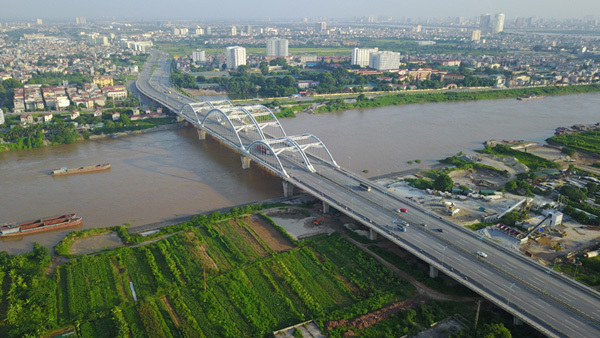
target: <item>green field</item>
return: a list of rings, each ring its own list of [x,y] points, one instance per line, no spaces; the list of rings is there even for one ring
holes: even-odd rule
[[[278,329],[313,318],[322,323],[331,319],[350,318],[415,295],[416,288],[337,235],[316,238],[283,252],[275,252],[248,226],[245,218],[237,218],[217,223],[190,228],[150,244],[134,247],[125,247],[95,255],[84,255],[58,267],[52,277],[46,277],[43,272],[50,260],[47,250],[39,249],[36,254],[7,256],[8,262],[0,271],[0,290],[8,290],[0,309],[0,334],[10,337],[28,334],[40,335],[50,330],[73,325],[81,337],[260,337]],[[21,290],[26,283],[47,286],[39,297],[39,311],[24,311],[33,296]],[[26,318],[37,325],[20,326]],[[134,285],[137,301],[133,297],[129,283]],[[35,265],[41,259],[45,265]]]
[[[181,43],[163,42],[157,42],[156,45],[157,48],[168,53],[173,57],[179,57],[187,55],[191,56],[193,51],[199,49],[204,50],[208,55],[225,54],[225,47],[217,47],[207,46],[203,44],[190,42]],[[350,56],[352,52],[352,48],[348,47],[290,47],[288,52],[292,55],[311,54],[319,56],[338,56],[345,55]],[[245,52],[249,55],[266,55],[266,47],[247,47]]]
[[[596,130],[579,133],[566,134],[555,136],[548,138],[547,141],[552,144],[559,144],[566,147],[581,151],[592,153],[600,156],[600,131]]]

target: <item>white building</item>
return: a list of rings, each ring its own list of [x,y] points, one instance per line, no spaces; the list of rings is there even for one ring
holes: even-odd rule
[[[286,39],[268,39],[267,42],[266,51],[266,55],[268,56],[283,57],[287,57],[289,53],[288,54],[288,49],[289,41]]]
[[[472,31],[471,41],[477,41],[477,42],[481,40],[481,30],[477,29]]]
[[[0,125],[4,124],[5,122],[4,114],[2,109],[0,109]]]
[[[244,47],[236,46],[226,47],[226,64],[228,69],[237,69],[241,65],[246,65],[246,50]]]
[[[379,52],[375,52],[370,54],[369,63],[369,67],[378,70],[383,71],[381,70],[399,69],[400,59],[400,53],[396,52],[386,51],[381,51]]]
[[[199,50],[197,50],[192,52],[192,58],[194,63],[201,62],[205,62],[206,60],[206,58],[205,51]]]
[[[492,25],[492,29],[493,33],[499,33],[503,31],[504,27],[505,16],[503,13],[499,13],[494,16],[493,24]]]
[[[370,54],[378,52],[378,48],[369,49],[361,48],[354,48],[352,53],[351,62],[352,65],[358,65],[361,67],[365,67],[369,66],[370,58]]]
[[[231,36],[236,36],[237,34],[237,30],[236,26],[232,26],[231,31]]]

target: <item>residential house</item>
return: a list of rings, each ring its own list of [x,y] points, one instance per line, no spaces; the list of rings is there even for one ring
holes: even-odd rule
[[[25,114],[20,116],[20,122],[23,124],[32,124],[34,122],[33,117],[31,114]]]

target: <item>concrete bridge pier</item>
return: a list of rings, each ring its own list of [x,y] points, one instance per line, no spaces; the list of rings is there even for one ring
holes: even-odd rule
[[[323,213],[329,213],[330,207],[330,206],[327,202],[323,201],[322,202],[322,207]]]
[[[285,197],[289,197],[293,196],[294,186],[293,184],[289,182],[284,180],[285,181],[282,181],[284,196]]]
[[[513,324],[514,326],[518,326],[523,325],[523,321],[517,317],[515,316],[513,316]]]
[[[243,169],[248,169],[250,168],[251,158],[246,156],[241,156],[242,166]]]
[[[199,140],[205,140],[206,138],[206,131],[205,131],[201,129],[197,129],[198,137],[199,135]]]
[[[372,229],[369,229],[369,240],[376,240],[377,238],[377,232]]]
[[[439,273],[439,270],[432,265],[430,265],[429,273],[429,277],[432,278],[437,278]]]

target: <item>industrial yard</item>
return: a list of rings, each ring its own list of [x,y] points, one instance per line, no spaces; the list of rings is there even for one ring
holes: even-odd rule
[[[414,188],[404,179],[424,177],[419,174],[377,181],[391,193],[405,197],[438,214],[478,232],[483,237],[527,255],[546,265],[553,265],[573,261],[579,256],[594,255],[600,242],[600,232],[595,227],[582,225],[570,217],[559,212],[564,205],[557,202],[556,198],[544,197],[536,194],[532,197],[525,197],[504,191],[504,186],[518,175],[528,173],[528,168],[512,157],[498,157],[487,154],[477,154],[468,160],[496,168],[507,174],[503,176],[496,171],[481,169],[454,170],[449,173],[456,187],[468,188],[468,194],[456,188],[451,192],[442,192],[429,189],[425,190]],[[571,164],[578,166],[590,165],[595,160],[577,155],[572,158],[551,147],[534,145],[523,150],[559,164],[565,169]],[[565,184],[586,184],[584,180],[563,174],[558,169],[559,175],[540,179],[540,187],[548,189],[555,189]],[[514,211],[528,215],[512,227],[504,226],[499,220],[507,211]],[[558,218],[550,216],[546,217],[550,213],[555,213]],[[537,226],[534,232],[527,232]]]

